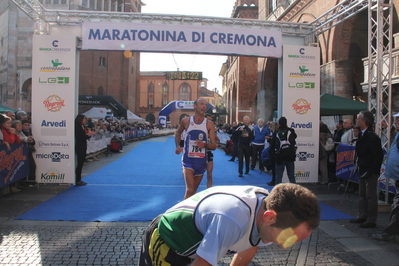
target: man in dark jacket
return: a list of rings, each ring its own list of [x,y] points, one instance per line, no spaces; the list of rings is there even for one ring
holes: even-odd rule
[[[351,223],[359,223],[361,228],[368,228],[375,227],[378,211],[378,200],[377,189],[380,170],[383,158],[383,154],[380,137],[375,134],[373,130],[374,120],[373,114],[369,111],[361,111],[357,118],[356,126],[360,127],[361,131],[360,136],[356,143],[355,153],[356,151],[355,161],[357,165],[357,169],[359,178],[359,211],[357,219],[350,220]]]
[[[281,117],[278,122],[279,123],[279,127],[277,131],[273,133],[272,140],[270,144],[270,149],[272,153],[274,151],[275,166],[276,176],[276,180],[275,185],[282,183],[282,178],[285,167],[287,170],[287,175],[291,183],[296,183],[295,176],[295,163],[297,146],[296,143],[297,134],[296,134],[294,129],[287,127],[287,120],[285,117]]]
[[[231,151],[232,158],[228,160],[234,162],[236,157],[238,156],[238,140],[240,135],[240,131],[236,131],[238,127],[237,122],[233,122],[232,126],[225,132],[231,135],[231,140],[233,141],[233,145],[232,152]]]
[[[243,121],[244,125],[238,127],[235,131],[239,133],[238,146],[238,150],[239,166],[238,170],[239,174],[239,177],[243,177],[243,170],[244,158],[245,160],[245,165],[246,169],[245,174],[249,174],[250,164],[250,158],[252,151],[251,147],[250,145],[253,138],[253,131],[251,127],[250,126],[250,119],[247,115],[243,119]]]

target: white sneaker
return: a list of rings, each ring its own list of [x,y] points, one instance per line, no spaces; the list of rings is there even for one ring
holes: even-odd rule
[[[119,150],[119,153],[123,153],[123,150]]]
[[[94,160],[92,161],[99,161],[99,159],[94,156],[92,159]]]

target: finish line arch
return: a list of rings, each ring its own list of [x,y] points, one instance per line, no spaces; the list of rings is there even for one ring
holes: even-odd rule
[[[194,110],[194,101],[172,101],[163,108],[159,113],[158,124],[160,124],[164,127],[166,127],[167,121],[166,122],[168,114],[169,115],[176,110]],[[207,110],[209,109],[213,109],[214,107],[213,105],[208,102],[207,105]]]
[[[279,95],[285,85],[293,86],[299,90],[306,89],[298,82],[290,84],[282,78],[290,76],[283,73],[283,45],[295,46],[294,58],[303,59],[311,48],[307,44],[313,26],[305,24],[284,22],[204,17],[192,17],[173,15],[133,14],[111,12],[104,23],[104,13],[65,11],[60,12],[43,9],[45,20],[36,20],[36,33],[33,37],[32,88],[32,110],[33,114],[32,124],[37,144],[36,151],[42,155],[36,158],[38,183],[74,183],[75,178],[74,167],[75,163],[74,123],[78,108],[79,72],[79,50],[100,50],[181,53],[196,53],[200,54],[268,57],[277,58],[279,63],[278,87]],[[166,123],[166,115],[177,109],[189,109],[184,101],[172,101],[159,114],[165,118],[161,123]],[[299,181],[308,182],[317,182],[317,170],[311,169],[307,178]],[[315,154],[319,148],[317,144],[306,150]],[[310,164],[317,166],[318,158],[307,159]],[[303,102],[295,100],[296,107],[301,110]],[[60,160],[52,160],[51,153],[56,153]],[[304,71],[314,72],[309,63]],[[308,106],[312,103],[313,110],[318,110],[316,102],[312,101]],[[313,127],[318,133],[318,124],[313,123]],[[318,88],[318,83],[309,86],[313,89]],[[299,69],[290,69],[296,73]]]

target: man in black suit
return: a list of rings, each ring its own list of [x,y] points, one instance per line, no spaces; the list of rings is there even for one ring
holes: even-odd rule
[[[351,223],[359,223],[361,228],[368,228],[375,227],[378,211],[378,201],[377,188],[381,165],[383,158],[383,154],[380,137],[375,134],[373,130],[374,120],[373,114],[369,111],[361,111],[357,118],[356,126],[360,127],[361,131],[359,139],[357,140],[355,149],[356,155],[355,160],[357,164],[357,168],[359,179],[359,213],[357,219],[350,220]]]

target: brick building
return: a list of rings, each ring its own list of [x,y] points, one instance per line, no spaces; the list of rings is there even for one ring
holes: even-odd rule
[[[200,97],[205,99],[214,106],[218,105],[221,98],[216,92],[206,89],[207,83],[207,78],[193,79],[180,79],[168,78],[167,73],[179,73],[177,72],[143,71],[140,78],[139,107],[136,114],[150,122],[157,123],[158,121],[159,112],[167,105],[171,102],[176,101],[193,101]],[[195,114],[193,110],[176,110],[167,117],[168,124],[178,125],[182,117]],[[192,73],[202,73],[200,72],[189,72]]]
[[[321,34],[314,42],[320,47],[321,53],[320,69],[321,73],[321,83],[320,94],[329,93],[351,99],[355,98],[368,101],[367,76],[368,36],[368,10],[366,9],[342,22]],[[245,64],[245,60],[253,60],[245,57],[229,56],[228,61],[222,68],[221,74],[224,78],[223,85],[223,95],[229,114],[228,122],[242,120],[243,115],[247,114],[253,119],[260,117],[267,119],[272,119],[273,113],[277,108],[277,59],[265,58],[257,58],[255,64],[249,63]],[[231,17],[240,18],[255,18],[265,20],[310,23],[343,1],[304,0],[237,0]],[[399,0],[392,0],[393,8],[393,21],[392,25],[394,37],[393,55],[392,86],[392,112],[399,112],[399,68],[397,68],[399,56],[398,34],[399,30],[398,12]],[[248,113],[240,113],[241,109]],[[253,78],[257,82],[252,82]]]
[[[34,33],[34,22],[9,0],[0,0],[0,105],[15,109],[20,109],[31,112],[32,43],[32,37]],[[135,53],[119,51],[80,51],[79,95],[109,95],[113,97],[128,109],[134,111],[138,105],[138,91],[140,67],[140,53]],[[46,9],[65,10],[90,10],[124,12],[140,12],[143,4],[140,0],[116,0],[104,1],[98,0],[94,1],[84,0],[38,0]],[[91,108],[89,106],[80,106],[79,112],[83,112]]]

